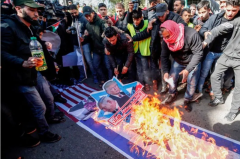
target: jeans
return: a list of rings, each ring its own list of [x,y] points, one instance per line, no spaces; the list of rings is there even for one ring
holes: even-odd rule
[[[185,93],[184,98],[188,100],[192,100],[198,81],[200,74],[201,67],[201,63],[199,63],[189,74],[187,78],[187,89]],[[179,77],[179,73],[187,67],[179,64],[175,61],[173,61],[172,66],[170,72],[170,76],[173,77],[174,85],[174,87],[170,87],[169,92],[169,94],[173,94],[177,93],[177,86]]]
[[[113,70],[110,64],[110,62],[107,55],[103,54],[94,53],[93,51],[93,65],[96,71],[97,75],[101,82],[102,81],[106,81],[106,77],[103,72],[103,63],[106,68],[108,73],[108,79],[111,79],[113,76]]]
[[[82,47],[85,59],[90,69],[90,70],[94,77],[96,76],[96,72],[93,65],[93,59],[91,55],[90,48],[90,44],[88,43],[82,46]]]
[[[213,63],[215,63],[215,62],[222,54],[223,53],[219,53],[209,52],[206,57],[202,64],[202,67],[200,76],[197,88],[199,91],[200,92],[202,93],[202,91],[205,80],[207,77],[211,68]]]
[[[150,56],[143,56],[139,53],[136,53],[135,56],[137,71],[138,79],[140,83],[144,85],[145,84],[149,84],[151,83],[150,74],[151,74],[149,70],[148,59],[149,61]]]
[[[37,86],[19,86],[18,89],[20,92],[21,93],[22,93],[29,104],[32,111],[34,117],[35,117],[39,130],[39,134],[41,135],[48,131],[49,126],[47,122],[45,116],[45,112],[47,118],[53,118],[54,114],[54,99],[52,94],[50,90],[50,87],[46,79],[38,72],[37,81]]]

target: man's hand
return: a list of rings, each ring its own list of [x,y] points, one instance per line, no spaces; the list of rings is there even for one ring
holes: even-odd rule
[[[48,50],[51,50],[52,48],[52,43],[48,42],[45,42],[45,44]]]
[[[211,33],[211,32],[208,31],[204,33],[204,38],[207,39],[207,36],[212,34]]]
[[[66,28],[66,32],[69,34],[71,34],[71,31],[67,29]]]
[[[105,53],[106,55],[110,55],[110,53],[105,47]]]
[[[80,42],[82,43],[84,40],[84,38],[80,37],[79,38]]]
[[[187,81],[187,79],[189,72],[185,69],[179,73],[179,75],[183,75],[182,82],[182,83],[186,83]]]
[[[31,68],[36,66],[37,64],[37,58],[33,57],[29,57],[29,59],[28,60],[23,62],[22,66],[25,68]]]
[[[152,24],[157,20],[155,19],[153,19],[149,22],[148,27],[147,29],[149,33],[149,30],[152,30],[153,26]]]
[[[88,36],[89,34],[87,30],[84,31],[84,36]]]
[[[128,3],[129,12],[132,12],[133,10],[134,4],[131,2]]]
[[[129,34],[125,34],[125,35],[127,38],[128,39],[130,40],[128,41],[129,43],[133,42],[132,38]]]
[[[167,73],[164,74],[164,78],[165,82],[169,77],[169,74]]]
[[[57,73],[60,69],[55,61],[54,63],[56,71]]]
[[[117,75],[119,74],[119,72],[117,68],[114,68],[114,74]]]
[[[193,28],[198,32],[200,31],[198,30],[200,30],[202,26],[201,25],[197,25]]]
[[[204,40],[202,43],[203,46],[203,50],[207,45],[207,44]]]
[[[120,74],[126,74],[128,70],[128,69],[125,65],[122,70],[122,73]]]

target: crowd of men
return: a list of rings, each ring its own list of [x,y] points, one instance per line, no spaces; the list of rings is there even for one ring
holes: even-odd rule
[[[75,5],[70,1],[68,6],[63,6],[62,14],[58,15],[54,22],[61,21],[56,33],[61,37],[61,46],[55,59],[50,53],[52,44],[42,40],[42,34],[51,28],[53,22],[47,21],[45,17],[39,16],[39,10],[45,6],[30,0],[13,0],[12,4],[15,10],[13,15],[1,14],[1,31],[2,85],[6,95],[5,103],[14,102],[9,97],[14,95],[19,96],[19,102],[21,96],[31,109],[31,113],[37,124],[40,140],[44,142],[55,142],[61,140],[60,136],[49,131],[49,124],[56,123],[61,123],[65,121],[63,114],[55,112],[55,101],[64,103],[68,102],[53,88],[51,82],[57,78],[63,82],[73,85],[86,79],[83,66],[73,67],[63,67],[62,57],[80,47],[94,83],[99,84],[100,89],[107,80],[115,76],[121,81],[129,82],[138,81],[144,86],[144,90],[147,94],[151,89],[156,92],[160,91],[161,95],[169,93],[163,103],[170,104],[176,100],[178,93],[177,86],[186,87],[184,98],[184,109],[191,113],[192,107],[190,103],[195,101],[202,96],[204,88],[210,96],[209,106],[214,107],[224,103],[223,94],[234,89],[231,107],[225,118],[229,121],[233,121],[239,112],[240,104],[240,29],[240,0],[204,0],[185,8],[185,0],[180,0],[161,2],[157,0],[149,0],[149,8],[144,10],[137,5],[135,1],[130,1],[128,7],[119,2],[115,6],[116,17],[108,14],[108,7],[103,3],[98,4],[98,13],[90,6],[80,7],[79,3]],[[35,67],[39,59],[32,57],[29,47],[30,39],[33,35],[41,43],[48,67],[47,71],[36,71]],[[33,144],[38,145],[39,141]],[[108,100],[104,98],[102,102]]]

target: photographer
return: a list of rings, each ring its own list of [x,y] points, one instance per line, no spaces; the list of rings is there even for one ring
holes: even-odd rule
[[[79,29],[79,35],[80,33],[83,37],[80,39],[82,43],[82,47],[84,56],[91,71],[94,79],[94,83],[98,83],[96,72],[93,66],[93,60],[91,55],[90,46],[90,39],[85,35],[86,25],[88,22],[87,20],[82,13],[79,12],[76,5],[71,5],[70,7],[69,5],[69,10],[72,15],[73,19],[74,17],[75,24],[79,26],[78,31]],[[80,68],[80,81],[84,78],[83,76],[84,74],[82,68]],[[77,39],[75,39],[75,42],[77,42]],[[84,37],[84,42],[83,40]],[[79,24],[76,24],[77,23]]]

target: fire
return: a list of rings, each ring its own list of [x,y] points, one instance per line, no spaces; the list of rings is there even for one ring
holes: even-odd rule
[[[132,111],[132,121],[129,128],[137,134],[130,140],[135,144],[131,147],[131,151],[134,151],[139,154],[145,155],[146,151],[141,152],[137,145],[141,145],[143,149],[148,151],[147,157],[153,155],[157,158],[166,159],[164,158],[186,159],[184,158],[195,159],[224,159],[228,154],[228,150],[225,148],[216,146],[215,139],[208,137],[207,133],[202,133],[202,139],[204,140],[199,139],[194,136],[189,134],[184,128],[180,129],[181,114],[175,106],[174,108],[160,107],[160,102],[156,97],[152,97],[144,100],[142,105],[137,106],[133,106]],[[198,133],[198,129],[192,128],[190,132],[196,134]],[[172,124],[168,116],[174,117],[174,121]]]

